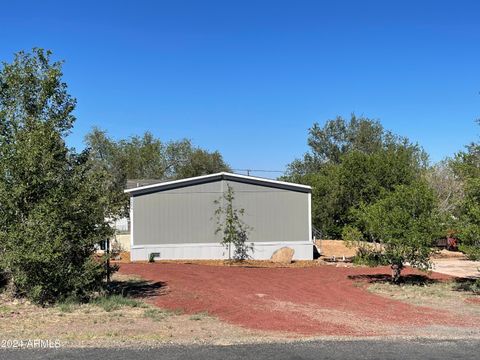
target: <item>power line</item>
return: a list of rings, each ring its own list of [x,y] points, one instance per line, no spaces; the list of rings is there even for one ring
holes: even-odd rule
[[[286,172],[283,170],[274,170],[256,169],[231,169],[234,171],[246,172],[248,176],[249,174],[250,176],[250,172],[256,172],[273,173],[279,173],[283,174]]]

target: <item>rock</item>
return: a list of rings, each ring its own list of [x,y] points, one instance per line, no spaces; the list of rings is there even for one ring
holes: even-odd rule
[[[271,261],[278,263],[291,263],[295,251],[291,248],[287,247],[282,247],[274,252],[271,257]]]

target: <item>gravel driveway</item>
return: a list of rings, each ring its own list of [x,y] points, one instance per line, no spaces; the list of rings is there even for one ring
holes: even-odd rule
[[[433,261],[434,265],[434,271],[452,276],[466,278],[476,278],[480,277],[480,262],[476,261],[471,261],[464,258],[442,258],[440,259],[436,259]]]
[[[478,332],[479,317],[455,314],[445,310],[441,311],[423,306],[417,306],[371,293],[363,286],[370,281],[384,280],[390,276],[389,268],[368,268],[364,267],[344,268],[327,265],[309,268],[260,268],[217,266],[190,264],[156,263],[152,264],[121,264],[120,273],[138,275],[148,280],[159,281],[166,284],[162,293],[148,300],[154,305],[169,309],[181,309],[189,313],[206,312],[224,321],[251,329],[315,336],[320,335],[360,336],[409,335],[419,336],[455,333],[452,328]],[[448,276],[434,273],[429,276],[434,279],[448,279]],[[410,270],[406,270],[407,273],[418,275]]]

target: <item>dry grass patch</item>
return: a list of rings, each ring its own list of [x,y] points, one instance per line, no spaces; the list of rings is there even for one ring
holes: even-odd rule
[[[137,278],[123,275],[116,275],[114,279],[119,289],[123,289],[127,293],[100,297],[87,304],[80,304],[73,301],[65,301],[53,307],[41,307],[26,301],[10,298],[5,294],[0,294],[0,340],[17,339],[44,339],[59,340],[62,346],[112,347],[125,346],[151,346],[174,343],[179,344],[204,343],[211,344],[228,344],[240,342],[255,342],[272,336],[223,323],[206,313],[201,313],[192,315],[184,314],[181,310],[173,311],[156,308],[145,302],[153,291],[144,281]],[[147,296],[139,290],[146,289]],[[152,286],[160,291],[160,286]]]
[[[201,312],[191,315],[189,318],[190,320],[197,321],[203,320],[207,318],[211,318],[212,316],[206,311],[202,312]]]
[[[386,281],[375,282],[366,287],[369,291],[382,296],[408,303],[413,305],[430,307],[436,309],[457,313],[461,315],[467,315],[480,316],[480,308],[479,304],[471,300],[479,297],[470,292],[462,290],[461,282],[453,281],[434,281],[422,283],[423,282],[406,282],[399,285],[396,285]]]

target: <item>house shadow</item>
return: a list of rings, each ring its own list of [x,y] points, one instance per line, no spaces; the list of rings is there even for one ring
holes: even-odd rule
[[[111,294],[115,294],[134,298],[143,299],[147,299],[151,297],[159,296],[164,295],[168,293],[167,287],[167,283],[160,281],[154,282],[143,280],[135,279],[121,281],[117,280],[112,281],[109,285],[109,290]]]
[[[422,286],[432,284],[439,282],[439,280],[431,278],[425,275],[413,274],[407,274],[401,276],[399,280],[398,284],[411,285],[415,285]],[[392,278],[390,274],[360,274],[358,275],[349,275],[348,278],[355,281],[360,281],[372,284],[377,283],[392,283]]]

